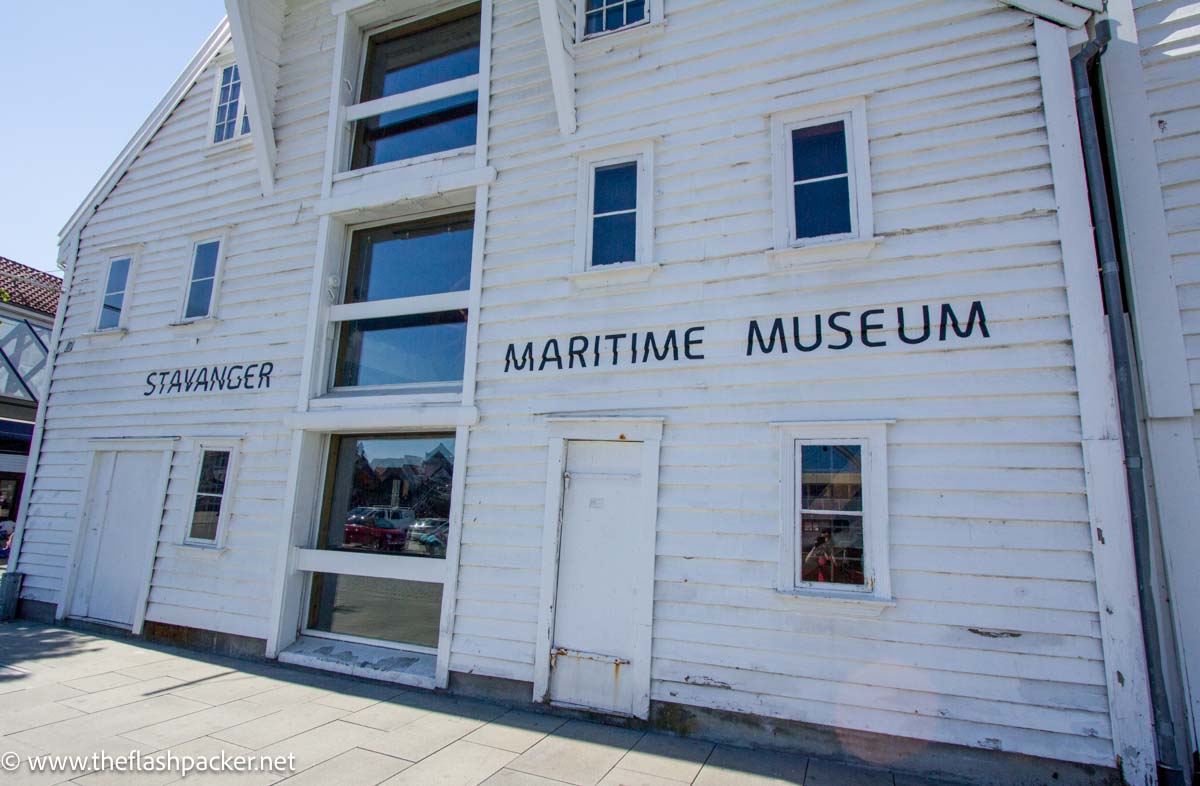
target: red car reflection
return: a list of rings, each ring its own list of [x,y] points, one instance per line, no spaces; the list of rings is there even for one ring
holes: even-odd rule
[[[415,520],[415,516],[411,508],[360,507],[351,510],[348,515],[344,535],[344,545],[348,546],[386,551],[403,551],[406,543],[409,527]]]

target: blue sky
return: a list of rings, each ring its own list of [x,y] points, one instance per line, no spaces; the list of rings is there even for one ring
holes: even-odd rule
[[[37,268],[56,272],[57,234],[84,197],[130,139],[224,15],[223,0],[59,0],[55,2],[5,3],[0,35],[3,64],[0,68],[0,255]]]

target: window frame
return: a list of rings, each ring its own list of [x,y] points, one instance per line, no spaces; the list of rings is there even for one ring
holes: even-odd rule
[[[220,92],[223,76],[226,70],[238,65],[235,57],[225,57],[214,63],[215,71],[207,128],[207,146],[210,150],[221,149],[249,142],[253,132],[253,125],[246,131],[242,130],[248,120],[248,103],[245,99],[244,88],[240,90],[238,100],[238,118],[233,136],[219,141],[215,141],[217,111],[220,104]],[[239,66],[239,83],[242,81]]]
[[[187,507],[184,514],[183,529],[180,545],[196,548],[220,550],[224,548],[227,534],[233,501],[233,495],[240,463],[240,440],[224,438],[203,438],[196,441],[192,454],[192,477]],[[227,467],[216,531],[213,540],[200,539],[192,537],[192,519],[198,495],[204,456],[208,452],[229,452],[229,462]]]
[[[460,291],[349,303],[345,303],[355,233],[386,226],[431,221],[458,215],[471,216],[473,233],[479,232],[475,222],[478,214],[473,204],[461,204],[436,210],[398,216],[345,226],[339,250],[341,259],[336,285],[329,290],[334,297],[328,309],[327,358],[325,364],[325,394],[340,398],[374,395],[436,396],[461,395],[467,375],[466,365],[470,362],[469,346],[464,348],[464,366],[462,379],[445,382],[417,382],[392,385],[337,385],[341,323],[361,320],[405,316],[413,316],[458,310],[466,311],[467,343],[470,339],[472,287]],[[475,260],[474,246],[480,238],[472,236],[471,277],[473,281]]]
[[[892,420],[865,420],[825,422],[784,422],[770,424],[777,433],[780,467],[780,548],[776,591],[786,595],[839,607],[857,606],[863,613],[877,613],[893,603],[891,592],[887,459],[887,428]],[[801,526],[797,450],[800,445],[854,444],[862,447],[863,531],[863,556],[865,584],[860,588],[853,585],[803,582],[798,579],[800,531]]]
[[[102,274],[99,284],[95,318],[93,322],[93,333],[104,334],[127,331],[128,314],[131,302],[132,287],[140,255],[140,246],[131,248],[119,248],[106,250]],[[112,262],[128,258],[129,264],[123,295],[122,305],[117,324],[111,327],[101,327],[100,324],[103,317],[108,281],[111,271]]]
[[[428,5],[416,13],[399,11],[386,21],[359,25],[349,18],[347,22],[355,28],[351,34],[356,48],[355,57],[341,65],[340,81],[349,87],[348,103],[341,108],[345,123],[331,176],[334,181],[449,158],[474,155],[480,144],[481,134],[485,132],[482,121],[487,103],[482,94],[486,85],[484,77],[485,62],[483,33],[486,29],[482,0],[462,0],[458,2],[439,2]],[[367,60],[372,37],[405,27],[419,25],[427,20],[472,5],[478,5],[481,22],[480,69],[474,76],[465,77],[375,99],[361,100],[367,76]],[[476,132],[473,144],[357,168],[353,167],[357,141],[356,124],[391,111],[465,93],[472,89],[462,89],[472,78],[476,97]],[[437,89],[456,84],[456,88],[442,95]],[[352,66],[356,69],[353,74],[345,73]]]
[[[652,267],[654,263],[653,252],[654,230],[654,148],[653,139],[640,142],[607,147],[580,153],[577,158],[577,192],[575,250],[572,268],[573,273],[598,273],[602,271],[617,271],[638,267]],[[594,266],[592,262],[594,218],[595,176],[596,169],[631,162],[637,163],[635,260]]]
[[[774,226],[774,247],[777,251],[870,242],[873,246],[874,230],[869,145],[866,111],[866,98],[862,96],[774,114],[770,116],[772,155],[772,170]],[[797,239],[792,176],[793,155],[791,131],[840,121],[845,123],[851,223],[851,232]]]
[[[637,22],[613,29],[590,34],[586,33],[586,22],[587,0],[575,0],[576,21],[575,28],[575,41],[579,43],[596,40],[619,33],[660,24],[664,21],[663,8],[663,0],[646,0],[646,10],[644,18]]]
[[[179,302],[176,325],[193,323],[217,318],[217,308],[229,235],[228,228],[190,236],[190,251],[185,273],[182,295]],[[218,248],[211,293],[207,313],[202,316],[190,317],[186,315],[195,266],[196,251],[199,246],[211,242],[218,242]]]

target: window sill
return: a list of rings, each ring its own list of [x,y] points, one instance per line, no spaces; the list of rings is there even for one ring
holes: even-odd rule
[[[777,591],[795,611],[821,616],[880,617],[885,610],[892,608],[896,605],[894,599],[865,594],[831,591],[827,592],[793,589],[778,589]]]
[[[333,175],[333,182],[339,182],[369,175],[403,170],[431,162],[440,160],[473,157],[475,150],[475,144],[459,148],[455,148],[406,159],[397,160],[375,165],[346,170]]]
[[[107,338],[115,336],[126,336],[129,332],[128,328],[122,327],[108,329],[91,331],[80,335],[75,338],[80,339],[96,339]]]
[[[493,167],[477,167],[473,153],[468,153],[421,163],[409,163],[396,167],[377,167],[355,171],[334,182],[329,197],[317,200],[314,211],[318,215],[334,215],[387,207],[400,202],[440,197],[451,192],[472,192],[476,187],[494,182],[497,173]]]
[[[667,24],[665,19],[654,21],[644,22],[600,33],[593,34],[574,44],[574,53],[578,56],[584,56],[608,52],[620,45],[642,43],[665,33]]]
[[[649,263],[632,262],[609,265],[569,274],[568,279],[573,289],[586,289],[610,287],[630,283],[639,283],[647,281],[661,266],[657,263]]]
[[[227,550],[224,546],[216,543],[185,541],[179,544],[181,548],[186,549],[183,553],[194,556],[198,558],[211,559],[216,559]]]
[[[218,318],[214,316],[201,317],[203,318],[187,319],[169,323],[167,327],[178,328],[185,328],[197,326],[207,326],[211,327],[219,322]]]
[[[842,262],[851,262],[866,259],[883,238],[877,236],[863,239],[855,238],[773,250],[768,252],[768,257],[771,267],[778,269],[814,269],[828,266]]]
[[[312,400],[313,408],[305,412],[293,412],[284,417],[286,428],[307,431],[376,433],[405,428],[450,428],[473,425],[478,422],[478,409],[473,406],[463,406],[456,400],[447,402],[413,401],[401,396],[379,397],[372,396],[344,402],[352,406],[331,406],[322,404],[326,399]]]
[[[216,143],[209,143],[204,152],[205,157],[214,157],[233,152],[248,149],[252,146],[252,133],[241,134],[232,139]],[[209,131],[211,135],[212,130],[210,127]]]

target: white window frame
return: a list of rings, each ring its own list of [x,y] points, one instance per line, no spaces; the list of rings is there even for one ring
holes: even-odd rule
[[[652,140],[596,149],[579,154],[578,159],[575,249],[572,273],[593,273],[618,271],[629,268],[654,265],[653,252],[654,224],[654,145]],[[591,265],[593,230],[593,211],[596,169],[629,162],[637,162],[636,223],[635,259],[627,262],[596,266]]]
[[[576,29],[575,41],[580,42],[589,41],[619,33],[662,23],[664,19],[663,6],[663,0],[646,0],[646,11],[643,20],[614,29],[590,34],[586,34],[586,16],[587,0],[575,0],[576,10]]]
[[[96,315],[93,321],[94,332],[101,333],[123,332],[127,330],[128,313],[131,303],[132,288],[140,255],[140,247],[113,249],[106,251],[105,259],[99,284],[96,311]],[[122,259],[129,259],[129,267],[123,292],[122,306],[117,325],[112,327],[99,327],[103,312],[108,280],[111,272],[112,263]]]
[[[222,149],[240,142],[244,143],[249,140],[253,132],[253,123],[247,131],[243,131],[248,114],[248,103],[245,99],[244,85],[239,93],[238,104],[238,118],[233,136],[220,141],[214,141],[217,111],[220,103],[220,91],[223,75],[226,70],[237,65],[236,59],[226,57],[214,64],[215,70],[209,116],[207,127],[207,146],[211,149]],[[241,75],[239,66],[239,81],[241,81]]]
[[[176,324],[192,323],[217,318],[217,307],[229,235],[228,228],[217,231],[191,236],[189,257],[187,262],[182,295],[179,302]],[[211,296],[207,313],[203,316],[187,317],[186,313],[194,271],[197,246],[210,242],[219,242]]]
[[[815,601],[814,609],[823,605],[831,611],[876,614],[892,604],[889,555],[890,549],[887,468],[887,426],[894,421],[864,421],[834,422],[784,422],[771,424],[777,433],[780,464],[780,548],[777,585],[778,592],[803,600]],[[863,528],[864,534],[864,586],[800,582],[797,578],[799,561],[800,523],[798,464],[796,454],[799,446],[806,445],[844,444],[859,445],[862,449]]]
[[[774,225],[774,247],[777,251],[857,243],[875,245],[869,148],[865,97],[857,97],[770,115]],[[807,238],[796,238],[794,203],[791,132],[796,129],[820,125],[838,121],[845,122],[851,221],[851,232]]]
[[[468,339],[470,322],[475,318],[471,308],[471,289],[454,292],[351,303],[344,303],[354,233],[383,226],[429,220],[460,214],[471,214],[473,221],[479,215],[472,204],[461,204],[455,206],[418,214],[402,215],[346,227],[340,249],[341,264],[336,286],[337,300],[328,308],[329,336],[326,366],[326,391],[339,396],[361,396],[375,394],[390,394],[448,396],[457,397],[461,395],[467,374],[466,364],[471,362],[469,348],[466,352],[462,379],[448,382],[422,382],[393,385],[337,386],[338,334],[340,323],[358,320],[427,314],[460,309],[467,311]],[[480,228],[474,224],[473,232],[478,233]],[[480,239],[477,235],[472,242],[477,244]],[[472,267],[476,263],[472,253]]]
[[[205,438],[197,440],[193,451],[192,480],[184,516],[182,537],[180,543],[185,546],[212,549],[223,549],[227,534],[233,501],[233,492],[236,482],[240,461],[240,439]],[[213,540],[196,539],[191,536],[192,519],[196,500],[199,493],[200,476],[205,452],[229,452],[229,459],[215,536]]]

